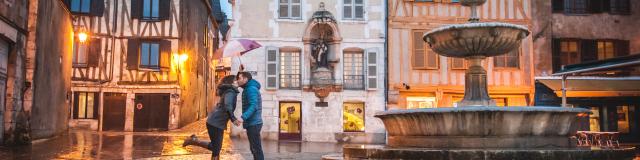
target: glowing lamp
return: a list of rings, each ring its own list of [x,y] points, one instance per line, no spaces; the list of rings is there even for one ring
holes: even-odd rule
[[[88,36],[86,32],[80,31],[82,32],[78,33],[77,37],[78,35],[78,38],[79,42],[83,43],[86,42]]]

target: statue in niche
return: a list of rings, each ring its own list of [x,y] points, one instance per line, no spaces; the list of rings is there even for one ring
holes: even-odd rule
[[[314,42],[312,44],[312,55],[316,64],[317,68],[323,68],[321,67],[327,68],[329,67],[328,58],[328,52],[329,48],[326,41],[322,38],[321,38],[314,40]]]

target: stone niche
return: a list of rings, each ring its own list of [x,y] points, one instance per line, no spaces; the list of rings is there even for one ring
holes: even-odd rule
[[[303,87],[305,92],[313,92],[321,100],[315,104],[319,107],[326,107],[329,105],[323,100],[332,92],[342,92],[342,84],[336,81],[335,77],[341,76],[336,71],[339,67],[339,62],[340,44],[342,40],[337,25],[336,21],[332,14],[324,8],[324,3],[321,3],[319,9],[313,14],[305,31],[305,35],[303,38],[305,54],[308,58],[310,70],[310,82]]]

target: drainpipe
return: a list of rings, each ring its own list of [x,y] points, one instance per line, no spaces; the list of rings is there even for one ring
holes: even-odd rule
[[[566,90],[566,83],[567,75],[565,74],[566,75],[562,75],[562,103],[561,107],[567,107],[567,103]]]
[[[388,48],[388,19],[389,15],[388,6],[388,1],[383,1],[384,3],[385,16],[384,19],[383,17],[385,26],[384,29],[384,36],[385,40],[384,45],[384,50],[385,54],[384,55],[385,65],[384,90],[385,94],[384,99],[384,111],[388,110],[388,106],[389,86],[388,87],[389,79],[389,62],[388,57],[389,53]],[[385,129],[385,144],[388,144],[388,135]]]

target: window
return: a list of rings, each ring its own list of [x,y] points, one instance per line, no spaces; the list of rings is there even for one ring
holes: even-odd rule
[[[152,39],[147,39],[143,40],[134,38],[132,39],[128,39],[127,46],[127,69],[131,70],[144,69],[150,69],[156,71],[166,70],[170,69],[171,65],[171,55],[170,57],[171,49],[171,41],[166,40]]]
[[[556,13],[582,14],[600,13],[607,12],[611,14],[615,14],[628,15],[631,13],[631,5],[630,0],[553,0],[552,4],[553,12]]]
[[[143,7],[142,18],[152,20],[159,19],[159,8],[160,10],[159,4],[159,0],[143,0]]]
[[[519,66],[519,57],[520,49],[516,49],[506,54],[494,57],[494,66],[500,68],[518,68]]]
[[[344,132],[364,132],[365,128],[365,123],[364,118],[365,110],[364,103],[344,103],[343,110],[343,124]]]
[[[617,131],[624,134],[629,133],[629,106],[617,106],[617,126],[618,130]]]
[[[594,131],[597,132],[601,131],[600,126],[600,112],[599,107],[590,107],[592,114],[589,115],[590,129],[590,131]]]
[[[407,97],[406,102],[407,100],[407,109],[428,108],[437,108],[436,101],[435,97]]]
[[[613,14],[618,14],[629,15],[631,12],[631,5],[630,0],[610,0],[610,13]]]
[[[78,92],[76,93],[75,93],[74,114],[74,118],[77,119],[95,119],[99,117],[97,117],[98,107],[98,100],[96,94],[97,93],[85,92]]]
[[[438,61],[439,56],[431,50],[429,46],[422,40],[422,36],[424,33],[424,31],[414,31],[413,38],[413,48],[412,65],[414,69],[438,69],[439,63],[439,59]]]
[[[566,40],[561,42],[561,65],[568,65],[580,63],[581,59],[580,58],[580,54],[578,48],[578,44],[579,44],[577,40]]]
[[[344,83],[343,85],[345,89],[364,89],[364,62],[363,51],[361,50],[359,51],[345,51],[344,54],[344,64],[343,62],[344,68],[343,67],[344,72]]]
[[[69,9],[70,7],[71,12],[80,13],[90,13],[91,1],[92,0],[71,0]]]
[[[301,0],[279,0],[279,18],[284,19],[301,19]]]
[[[612,41],[598,41],[597,44],[597,48],[598,60],[602,60],[612,58],[614,58],[615,54],[614,46],[614,42]]]
[[[285,89],[301,89],[300,57],[300,50],[281,50],[280,53],[280,88]]]
[[[75,68],[82,67],[87,67],[88,65],[88,53],[89,48],[86,44],[76,41],[74,42],[73,51],[73,67],[77,67]]]
[[[343,17],[344,19],[355,20],[363,20],[364,18],[364,0],[343,0]]]
[[[451,58],[451,69],[455,70],[466,69],[467,69],[467,63],[465,59],[463,58],[455,58],[451,57],[450,60]]]
[[[155,42],[143,42],[142,44],[141,42],[139,64],[140,68],[151,69],[158,69],[161,67],[159,66],[160,60],[160,44]]]

